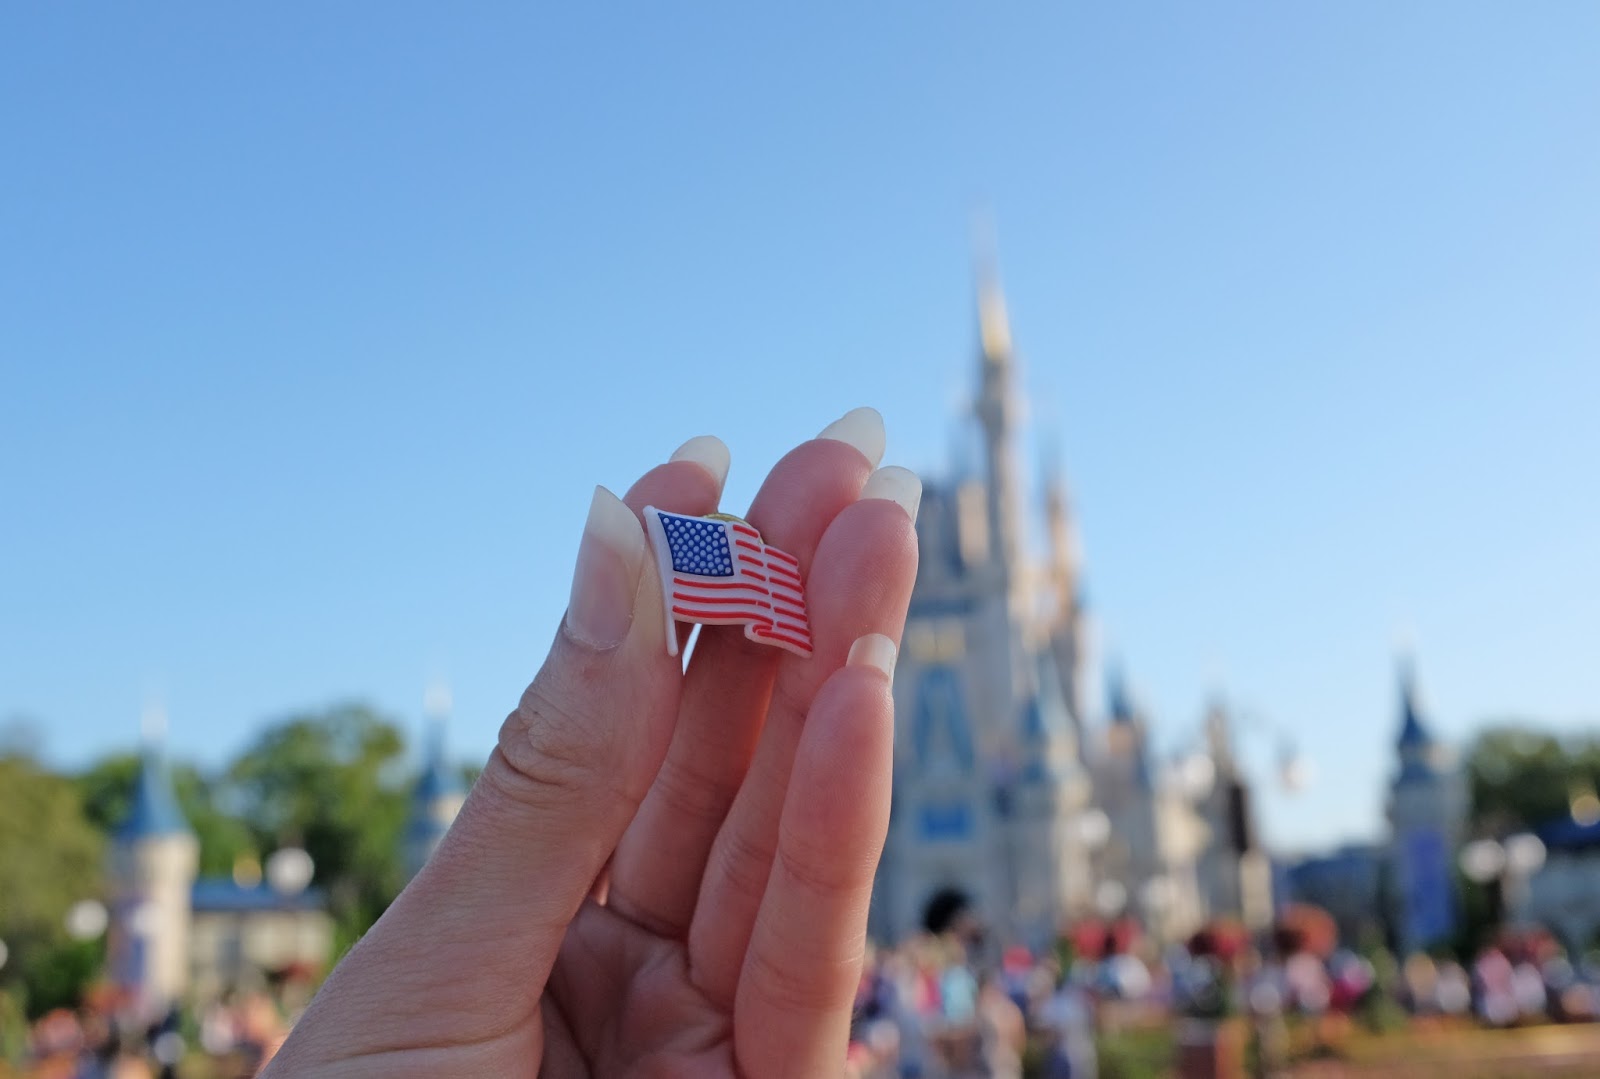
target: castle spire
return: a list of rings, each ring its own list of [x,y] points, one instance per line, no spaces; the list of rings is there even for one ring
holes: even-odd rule
[[[1396,742],[1401,768],[1401,780],[1411,780],[1431,776],[1435,770],[1435,739],[1426,724],[1419,704],[1413,662],[1409,654],[1400,658],[1398,675],[1400,698],[1401,728]]]
[[[976,241],[975,262],[980,353],[980,385],[975,411],[984,433],[988,476],[988,514],[992,557],[996,558],[1007,581],[1015,581],[1021,576],[1021,533],[1017,470],[1012,441],[1021,414],[1015,384],[1015,365],[1006,307],[999,280],[992,229],[980,226]]]

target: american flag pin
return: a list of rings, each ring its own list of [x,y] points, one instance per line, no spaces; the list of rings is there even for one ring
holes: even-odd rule
[[[719,513],[703,516],[686,516],[646,506],[644,512],[645,524],[658,561],[666,612],[666,636],[669,655],[678,655],[676,621],[709,625],[744,625],[747,639],[784,648],[804,658],[812,654],[812,643],[798,559],[765,543],[757,530],[739,517]]]

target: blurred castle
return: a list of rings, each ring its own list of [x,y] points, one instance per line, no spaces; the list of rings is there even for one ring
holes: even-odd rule
[[[402,842],[404,862],[408,880],[419,872],[447,831],[464,802],[466,790],[461,775],[449,765],[444,746],[445,723],[442,714],[436,713],[430,724],[423,768],[413,788],[410,809]]]
[[[1139,909],[1158,936],[1173,940],[1191,931],[1211,912],[1236,914],[1259,926],[1270,916],[1270,873],[1255,840],[1247,783],[1233,764],[1225,713],[1216,708],[1209,723],[1208,790],[1152,764],[1145,723],[1118,676],[1109,678],[1110,719],[1099,731],[1085,722],[1083,683],[1086,632],[1074,527],[1060,479],[1049,484],[1041,506],[1050,550],[1043,560],[1030,559],[1015,446],[1021,404],[1005,303],[992,268],[982,267],[978,293],[979,383],[975,412],[985,450],[983,474],[942,484],[926,481],[917,527],[921,559],[894,683],[897,722],[892,819],[873,897],[872,932],[890,940],[924,927],[938,932],[964,911],[1008,939],[1043,948],[1066,919]]]
[[[215,1000],[227,990],[257,986],[267,974],[293,971],[322,972],[332,960],[333,926],[322,890],[309,886],[314,866],[303,850],[283,849],[268,858],[264,883],[258,866],[242,865],[232,877],[197,877],[199,843],[179,807],[159,739],[147,738],[130,810],[112,838],[110,874],[112,900],[108,933],[108,972],[112,981],[154,1014],[181,1000]],[[464,798],[462,781],[446,762],[442,719],[432,725],[421,773],[413,789],[410,812],[402,841],[408,876],[420,868],[444,834]]]
[[[1395,743],[1395,768],[1389,785],[1387,811],[1389,834],[1381,844],[1350,844],[1328,855],[1303,859],[1286,870],[1286,885],[1293,898],[1320,906],[1334,916],[1342,939],[1353,944],[1376,939],[1387,929],[1390,939],[1384,942],[1405,955],[1446,942],[1456,929],[1459,897],[1453,880],[1468,809],[1464,778],[1452,754],[1434,735],[1424,715],[1411,660],[1401,660],[1399,672],[1399,728]]]
[[[246,985],[266,972],[304,967],[319,971],[329,961],[333,928],[320,890],[308,887],[311,866],[303,851],[281,863],[289,878],[274,887],[261,882],[260,874],[197,878],[199,843],[179,808],[159,741],[148,739],[130,811],[114,835],[111,856],[111,904],[108,943],[108,970],[113,983],[131,994],[153,1014],[185,998],[214,999],[226,989]]]

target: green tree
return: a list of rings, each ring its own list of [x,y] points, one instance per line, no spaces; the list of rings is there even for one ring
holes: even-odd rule
[[[1590,736],[1563,739],[1530,726],[1498,724],[1483,731],[1473,742],[1466,761],[1471,801],[1471,818],[1474,829],[1483,834],[1500,834],[1518,829],[1535,827],[1569,815],[1574,794],[1594,790],[1600,782],[1600,739]]]
[[[325,889],[344,944],[351,941],[375,921],[404,883],[400,844],[407,806],[408,773],[405,769],[405,741],[399,725],[362,705],[343,705],[321,712],[296,715],[267,728],[231,766],[227,776],[241,816],[249,822],[259,849],[268,852],[285,845],[300,845],[313,857],[316,884]]]
[[[255,854],[255,838],[245,822],[224,811],[226,787],[189,764],[174,763],[170,769],[173,787],[180,808],[199,842],[199,874],[210,876],[228,876],[241,855]],[[106,834],[112,834],[127,816],[141,767],[141,759],[138,753],[118,753],[103,758],[75,778],[89,820]]]
[[[99,964],[98,946],[71,941],[63,924],[67,910],[78,900],[104,897],[105,840],[86,817],[79,794],[71,779],[51,774],[27,756],[0,756],[0,939],[5,941],[9,956],[0,978],[10,992],[21,990],[31,1016],[74,1001]]]

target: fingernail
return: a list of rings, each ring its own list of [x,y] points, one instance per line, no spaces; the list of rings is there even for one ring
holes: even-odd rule
[[[902,507],[915,523],[922,494],[922,485],[918,476],[910,470],[899,466],[887,466],[873,472],[864,485],[860,499],[884,499],[894,502]]]
[[[891,639],[881,634],[873,633],[858,638],[852,645],[848,653],[846,665],[852,667],[866,666],[876,668],[888,677],[892,678],[897,656],[897,647]]]
[[[689,439],[672,454],[668,461],[691,461],[703,467],[715,480],[719,494],[723,490],[730,465],[730,453],[727,447],[719,438],[708,434]]]
[[[886,437],[883,419],[876,409],[868,407],[860,407],[852,410],[823,429],[818,438],[840,441],[852,446],[865,456],[873,468],[877,467],[885,451]]]
[[[565,622],[568,634],[597,649],[612,648],[624,639],[632,622],[634,601],[647,548],[641,524],[629,508],[604,487],[596,487],[579,550]]]

